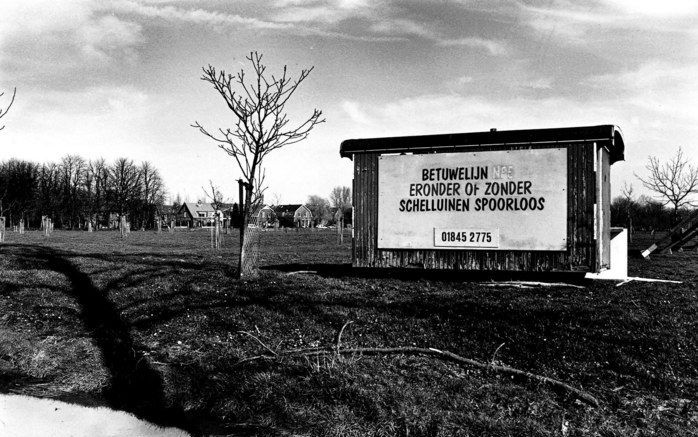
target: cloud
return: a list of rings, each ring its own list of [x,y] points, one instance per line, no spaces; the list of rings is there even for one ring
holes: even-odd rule
[[[300,0],[282,0],[275,4],[276,9],[272,16],[275,21],[300,23],[305,23],[316,22],[333,24],[349,18],[358,16],[363,17],[369,16],[373,8],[370,3],[364,0],[336,0],[332,1]]]
[[[370,31],[383,34],[400,35],[412,35],[432,40],[438,40],[438,34],[428,28],[425,24],[407,19],[394,18],[392,19],[382,19],[373,23],[370,27]]]
[[[2,6],[3,18],[0,22],[0,73],[13,82],[28,81],[37,86],[49,86],[51,81],[76,82],[79,75],[86,75],[135,61],[138,56],[138,46],[143,40],[141,25],[101,12],[95,2],[84,0],[65,0],[58,8],[54,2],[41,0],[28,0],[20,2],[11,2]]]
[[[553,88],[553,78],[549,77],[543,77],[545,78],[540,78],[530,81],[521,85],[524,87],[538,90],[545,90]]]
[[[645,63],[634,69],[629,69],[619,73],[594,76],[586,80],[584,84],[596,89],[601,89],[622,100],[626,105],[661,115],[662,118],[670,117],[681,123],[698,124],[698,109],[695,104],[698,99],[698,64],[676,64],[653,61]]]
[[[373,23],[370,27],[370,31],[388,35],[400,36],[409,35],[414,36],[431,41],[437,46],[442,47],[455,47],[459,46],[477,49],[483,49],[493,56],[502,56],[508,54],[509,51],[506,44],[502,42],[478,37],[472,37],[450,38],[435,30],[432,25],[408,19],[395,18],[391,19],[385,19]]]
[[[446,39],[437,41],[437,45],[442,46],[464,46],[472,48],[481,48],[487,50],[492,56],[499,56],[506,55],[508,51],[506,44],[501,42],[475,37],[465,37],[467,38],[451,39],[453,40]]]
[[[79,118],[83,123],[88,121],[97,125],[106,121],[118,121],[116,128],[130,125],[140,120],[147,115],[150,107],[153,103],[147,93],[135,87],[126,85],[118,85],[116,86],[98,86],[77,90],[29,91],[23,94],[23,107],[36,113],[44,120],[61,118],[68,125],[73,124],[69,120]]]
[[[344,101],[341,105],[342,110],[346,113],[353,122],[361,124],[369,124],[370,120],[367,114],[363,112],[358,103],[353,101]]]
[[[597,38],[605,32],[613,30],[635,30],[696,35],[695,21],[698,16],[698,3],[692,0],[669,0],[665,1],[647,0],[594,0],[584,3],[565,0],[553,0],[540,7],[534,4],[520,4],[519,15],[523,22],[544,35],[552,35],[569,43],[584,44],[588,37]]]
[[[353,33],[335,29],[331,26],[357,13],[351,7],[359,8],[359,3],[350,7],[351,2],[342,2],[337,6],[316,5],[315,2],[293,1],[289,2],[290,6],[277,11],[272,5],[269,19],[198,8],[194,9],[169,5],[152,4],[131,0],[113,0],[110,7],[116,12],[172,22],[192,23],[211,27],[217,30],[236,29],[241,26],[251,29],[255,29],[290,33],[300,35],[314,35],[323,37],[359,41],[382,42],[400,40],[397,38]]]
[[[131,59],[134,60],[136,56],[134,48],[143,41],[143,37],[141,33],[141,26],[135,23],[123,21],[113,16],[104,16],[94,20],[90,20],[81,28],[77,30],[77,34],[82,43],[82,50],[87,56],[99,58],[100,61],[105,61],[110,59],[112,52],[120,50]]]
[[[496,99],[481,96],[461,95],[455,94],[428,94],[397,100],[379,105],[372,105],[355,101],[343,107],[363,136],[380,136],[413,135],[476,131],[486,131],[493,127],[502,130],[624,123],[626,118],[619,110],[622,106],[611,99],[592,102],[585,102],[570,98],[556,97],[541,98],[513,97]]]
[[[182,8],[170,5],[162,6],[159,5],[155,6],[136,1],[126,0],[116,0],[112,2],[110,7],[116,12],[136,14],[142,16],[152,18],[158,18],[170,21],[181,21],[215,26],[244,25],[251,28],[264,29],[278,29],[289,28],[286,25],[269,21],[239,15],[201,9],[194,9]]]
[[[670,17],[692,15],[698,14],[698,3],[694,0],[664,0],[660,1],[654,0],[605,0],[602,2],[609,6],[628,13],[641,15],[651,17]]]
[[[410,35],[444,46],[454,46],[459,45],[484,50],[493,55],[504,55],[507,51],[505,45],[501,42],[473,36],[467,37],[443,35],[438,23],[413,18],[414,14],[398,2],[357,0],[278,0],[261,9],[249,9],[248,15],[230,12],[235,9],[245,10],[233,4],[218,5],[209,2],[211,9],[194,8],[170,4],[176,2],[145,0],[111,0],[104,8],[120,13],[175,22],[184,22],[210,26],[219,29],[242,26],[253,29],[268,30],[303,35],[314,35],[329,38],[375,42],[388,42],[406,40]]]
[[[22,144],[21,156],[41,162],[55,159],[62,154],[75,153],[89,158],[99,156],[111,159],[120,155],[139,156],[147,153],[151,145],[144,141],[144,132],[152,132],[152,121],[161,117],[162,108],[167,106],[166,102],[154,101],[146,92],[131,86],[99,86],[75,90],[50,90],[24,89],[13,110],[15,117],[4,138],[9,144]]]
[[[48,0],[5,0],[2,6],[2,12],[3,18],[0,22],[0,42],[4,42],[13,37],[13,33],[21,31],[31,34],[69,30],[75,28],[76,23],[82,23],[91,12],[91,2],[87,0],[66,0],[61,3],[61,7],[56,7],[55,2]]]

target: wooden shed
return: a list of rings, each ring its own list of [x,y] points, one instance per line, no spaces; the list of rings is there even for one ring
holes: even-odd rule
[[[620,129],[613,125],[483,132],[345,140],[340,146],[340,155],[354,160],[353,196],[354,214],[353,265],[357,267],[382,267],[471,270],[548,271],[570,271],[598,273],[610,268],[610,165],[624,158],[624,143]]]

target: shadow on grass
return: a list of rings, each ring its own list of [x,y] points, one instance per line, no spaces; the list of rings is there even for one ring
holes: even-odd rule
[[[75,299],[80,308],[80,317],[91,335],[95,344],[101,351],[105,365],[110,375],[110,382],[105,394],[108,406],[130,412],[141,418],[162,426],[177,426],[195,435],[198,434],[191,420],[180,407],[168,405],[164,392],[163,381],[159,373],[151,367],[148,361],[138,349],[130,335],[130,328],[122,319],[117,308],[108,298],[108,289],[102,290],[96,287],[88,275],[82,272],[68,259],[71,254],[44,247],[35,247],[30,249],[23,247],[24,257],[43,264],[50,269],[64,275],[70,282],[69,294]]]

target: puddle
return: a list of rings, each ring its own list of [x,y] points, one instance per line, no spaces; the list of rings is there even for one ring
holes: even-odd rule
[[[0,394],[0,436],[7,437],[109,437],[131,436],[136,437],[191,437],[187,432],[177,428],[163,428],[140,419],[126,412],[113,410],[102,407],[86,407],[50,399],[42,399],[19,395],[8,395]]]

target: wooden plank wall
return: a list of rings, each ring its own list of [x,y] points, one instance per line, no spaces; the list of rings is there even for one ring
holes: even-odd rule
[[[378,153],[363,153],[354,155],[354,179],[353,183],[354,219],[353,261],[354,267],[388,267],[466,270],[556,271],[594,271],[596,263],[596,242],[594,234],[594,206],[595,198],[594,145],[590,143],[569,144],[567,169],[568,177],[568,251],[520,251],[377,249],[378,194]],[[529,149],[533,146],[496,147],[469,147],[468,151]],[[546,147],[560,147],[552,144]],[[542,149],[547,146],[534,146]]]
[[[604,211],[603,219],[601,225],[601,244],[603,245],[602,256],[600,263],[600,268],[610,268],[611,261],[610,244],[610,229],[611,225],[610,214],[611,192],[610,185],[610,156],[608,151],[604,149],[601,149],[600,169],[602,176],[602,193],[601,204],[599,205]]]

